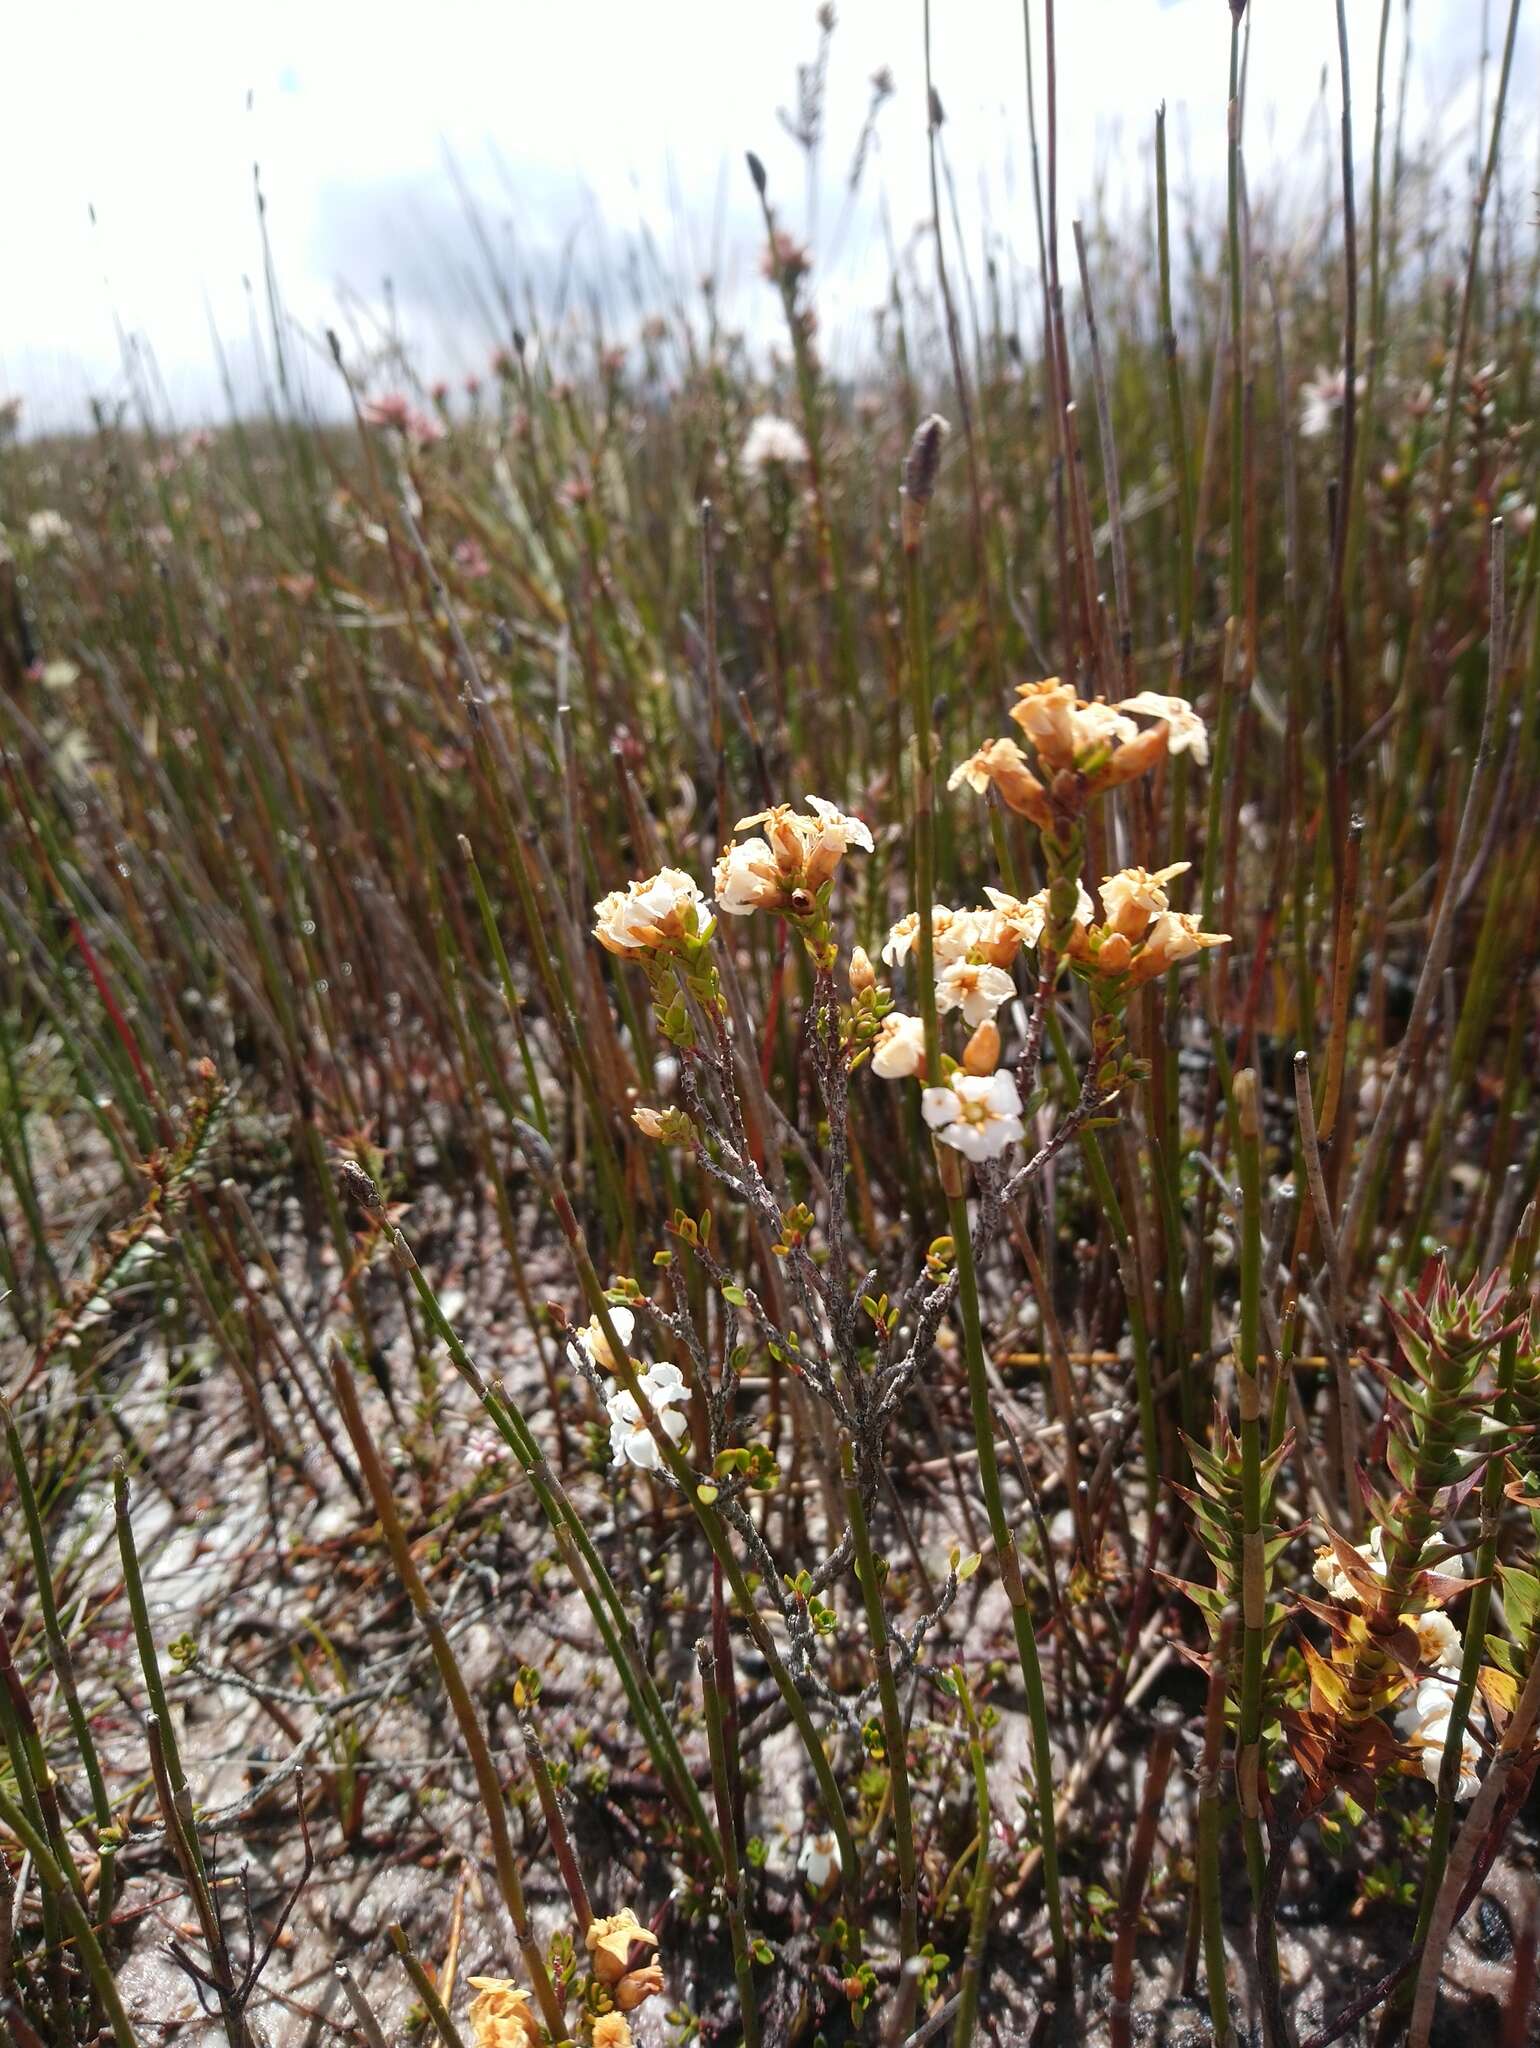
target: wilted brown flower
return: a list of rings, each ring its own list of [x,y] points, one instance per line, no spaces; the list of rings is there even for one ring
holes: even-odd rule
[[[613,1996],[619,2009],[623,2012],[634,2010],[648,1998],[661,1993],[664,1984],[661,1969],[657,1964],[643,1966],[630,1972],[614,1987]]]
[[[1055,821],[1045,788],[1031,770],[1019,745],[1007,735],[987,742],[952,772],[947,787],[954,789],[964,782],[977,794],[983,795],[991,784],[998,788],[1003,801],[1016,813],[1027,816],[1042,829],[1050,829]]]

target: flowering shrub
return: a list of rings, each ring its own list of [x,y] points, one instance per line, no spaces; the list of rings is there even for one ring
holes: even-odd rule
[[[1047,2038],[1305,2042],[1534,2036],[1528,1895],[1503,1874],[1540,1758],[1540,1349],[1535,1342],[1540,542],[1534,499],[1532,236],[1496,156],[1515,43],[1474,98],[1493,124],[1469,213],[1443,206],[1449,163],[1381,133],[1352,218],[1296,225],[1245,173],[1244,6],[1233,0],[1227,236],[1172,240],[1161,123],[1149,220],[1077,223],[1078,292],[1045,213],[1041,313],[998,237],[978,292],[940,91],[927,95],[936,217],[896,270],[867,355],[827,363],[815,288],[831,241],[791,231],[779,173],[751,158],[778,350],[707,279],[689,304],[545,317],[541,289],[496,289],[482,374],[420,383],[398,335],[330,337],[340,428],[287,414],[195,436],[103,407],[87,439],[33,438],[0,402],[0,1330],[6,1595],[0,1641],[0,2036],[132,2048],[205,2018],[235,2048],[329,2025],[468,2048]],[[1454,1932],[1484,1887],[1482,1933],[1518,1900],[1500,2017],[1460,1987]],[[816,156],[833,9],[786,126]],[[878,75],[847,205],[893,89]]]

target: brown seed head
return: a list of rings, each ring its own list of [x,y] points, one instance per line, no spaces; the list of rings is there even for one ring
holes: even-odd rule
[[[920,423],[914,435],[903,467],[902,540],[907,552],[918,547],[926,510],[935,490],[943,442],[949,430],[947,421],[940,414],[931,414]]]
[[[356,1160],[345,1159],[338,1165],[337,1178],[340,1191],[372,1217],[378,1216],[384,1207],[378,1184]]]

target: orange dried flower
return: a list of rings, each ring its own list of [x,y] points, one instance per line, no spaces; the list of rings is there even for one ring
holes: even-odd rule
[[[662,1990],[662,1972],[653,1959],[658,1947],[657,1937],[638,1921],[631,1909],[622,1909],[619,1913],[592,1921],[584,1936],[596,1978],[624,2013]]]
[[[486,1977],[471,1977],[468,1981],[478,1994],[468,2010],[476,2048],[541,2048],[541,2036],[535,2017],[529,2008],[527,1992],[511,1980]]]

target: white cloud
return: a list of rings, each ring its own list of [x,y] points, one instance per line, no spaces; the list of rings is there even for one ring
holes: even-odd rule
[[[403,317],[438,362],[461,369],[486,345],[476,326],[475,252],[445,158],[452,152],[502,254],[555,266],[571,243],[590,261],[600,242],[618,252],[645,225],[667,266],[687,278],[711,262],[719,228],[745,292],[753,275],[755,208],[741,153],[759,151],[789,226],[804,225],[802,156],[776,119],[816,41],[813,5],[584,0],[407,6],[400,0],[286,0],[253,9],[148,0],[135,9],[88,3],[12,10],[0,103],[8,314],[0,340],[0,388],[22,389],[35,422],[77,410],[83,390],[120,386],[120,330],[146,336],[174,407],[185,417],[221,409],[210,323],[249,375],[251,323],[266,320],[251,167],[260,164],[280,284],[292,312],[313,330],[336,317],[339,287],[378,307],[383,273],[396,277]],[[1223,172],[1228,19],[1226,0],[1061,0],[1059,68],[1064,255],[1070,214],[1100,196],[1111,211],[1145,200],[1155,103],[1169,101],[1175,197],[1212,191]],[[1020,10],[1012,0],[953,0],[935,8],[934,67],[965,232],[976,239],[985,217],[1026,258],[1031,249]],[[882,187],[900,243],[928,210],[920,0],[844,0],[832,48],[820,217],[826,248],[840,219],[842,183],[877,65],[891,66],[899,90],[882,115],[870,192]],[[1324,185],[1335,159],[1337,92],[1334,0],[1255,0],[1247,162],[1256,191],[1281,171]],[[1482,12],[1467,0],[1430,0],[1414,12],[1413,114],[1459,139],[1452,168],[1462,171],[1475,105],[1473,63]],[[832,327],[854,323],[885,259],[875,197],[848,223],[820,297]],[[1369,148],[1378,6],[1350,0],[1359,157]],[[1535,42],[1523,40],[1511,103],[1516,130],[1534,101]]]

